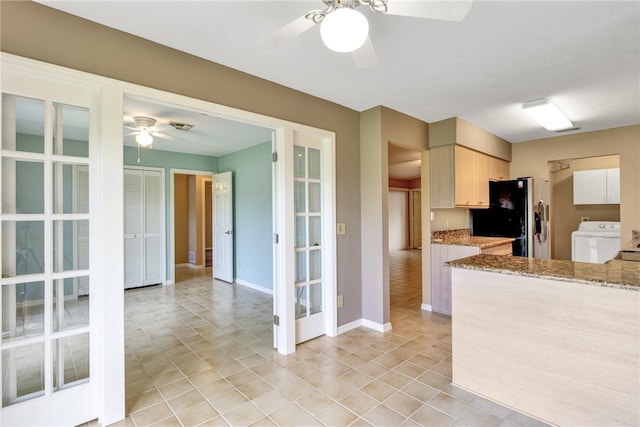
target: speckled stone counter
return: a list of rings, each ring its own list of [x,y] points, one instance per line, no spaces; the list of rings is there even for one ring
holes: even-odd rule
[[[447,262],[447,266],[482,271],[487,271],[512,275],[560,280],[602,286],[614,287],[640,291],[640,262],[613,260],[605,264],[599,264],[576,262],[561,260],[518,257],[508,257],[482,254]]]
[[[447,262],[451,269],[452,293],[452,384],[507,407],[520,411],[551,425],[566,426],[640,426],[640,293],[640,261],[611,261],[606,264],[581,263],[561,260],[534,259],[483,254]]]
[[[431,243],[464,246],[474,246],[483,249],[489,248],[506,244],[513,242],[515,238],[498,237],[470,236],[470,229],[455,229],[457,230],[437,231],[433,232]]]

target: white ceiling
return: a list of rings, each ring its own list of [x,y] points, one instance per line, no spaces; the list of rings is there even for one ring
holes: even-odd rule
[[[126,96],[124,104],[124,122],[125,146],[137,147],[134,132],[130,129],[134,127],[133,117],[140,116],[154,118],[163,135],[168,135],[172,139],[165,139],[161,137],[154,137],[152,149],[167,151],[188,153],[218,157],[241,150],[272,140],[272,129],[265,128],[204,114],[200,112],[181,109],[146,100]],[[178,130],[168,125],[170,121],[194,125],[189,131]]]
[[[456,116],[511,142],[518,142],[557,135],[540,127],[521,111],[522,102],[542,97],[551,98],[583,132],[640,123],[640,1],[493,1],[475,0],[467,17],[461,23],[375,14],[364,7],[360,8],[370,21],[370,36],[380,61],[367,69],[357,69],[351,55],[331,52],[322,44],[317,26],[277,48],[261,41],[268,35],[312,9],[321,9],[324,5],[320,0],[274,1],[86,1],[41,1],[50,6],[337,103],[359,111],[383,105],[431,123]],[[183,112],[149,111],[143,114],[173,120]],[[204,125],[198,124],[194,130],[204,130]]]

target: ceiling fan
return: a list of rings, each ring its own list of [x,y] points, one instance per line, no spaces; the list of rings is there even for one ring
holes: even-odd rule
[[[373,12],[383,14],[458,22],[463,20],[467,15],[474,0],[322,0],[326,7],[318,10],[312,10],[268,35],[265,41],[267,45],[280,46],[318,24],[323,42],[329,49],[344,53],[352,53],[357,68],[365,68],[373,65],[378,62],[377,56],[369,35],[369,26],[366,17],[356,9],[360,6],[368,6]]]
[[[127,136],[135,135],[137,144],[144,147],[150,146],[153,142],[153,138],[155,137],[168,140],[181,141],[182,139],[163,133],[162,131],[173,126],[170,125],[156,125],[156,119],[143,116],[136,116],[131,118],[133,126],[125,126],[125,128],[134,131],[124,135]]]

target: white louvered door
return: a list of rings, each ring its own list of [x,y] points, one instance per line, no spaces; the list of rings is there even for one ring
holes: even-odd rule
[[[164,251],[164,198],[163,173],[159,170],[133,169],[125,168],[124,173],[124,207],[125,213],[124,220],[125,289],[162,283],[164,267],[163,257]]]

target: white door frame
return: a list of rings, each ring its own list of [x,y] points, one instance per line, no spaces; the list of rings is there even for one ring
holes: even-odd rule
[[[122,117],[125,96],[133,96],[267,128],[275,130],[275,145],[281,160],[275,163],[274,180],[278,185],[274,188],[273,205],[276,228],[273,232],[281,237],[274,252],[276,269],[274,287],[274,310],[280,315],[280,326],[275,328],[279,352],[285,354],[295,351],[295,319],[293,315],[293,288],[286,285],[293,282],[293,232],[288,229],[285,217],[293,212],[292,200],[293,180],[287,178],[292,176],[293,131],[299,131],[322,135],[327,139],[332,160],[331,206],[325,206],[335,232],[335,133],[329,131],[176,94],[0,52],[1,67],[4,75],[11,72],[83,86],[96,90],[99,116],[98,143],[90,153],[91,158],[101,165],[99,176],[92,180],[92,194],[101,194],[97,220],[90,233],[98,240],[100,250],[91,252],[92,269],[96,268],[95,282],[98,287],[99,309],[92,312],[101,340],[96,360],[101,372],[95,376],[100,403],[99,422],[105,426],[123,419],[125,414],[124,341],[124,293],[122,284],[124,268],[123,251],[123,199],[124,139],[122,129]],[[333,270],[326,283],[327,335],[337,336],[336,281],[336,242],[334,231],[327,242]],[[287,194],[291,196],[291,202],[287,202]]]
[[[170,168],[170,192],[169,196],[170,200],[170,213],[171,236],[175,236],[175,189],[174,187],[176,174],[191,175],[198,175],[211,177],[216,173],[212,171],[193,170],[176,168]],[[168,272],[166,284],[168,285],[175,284],[175,242],[172,238],[171,244],[167,244],[167,250],[170,255],[170,262],[168,266]],[[204,211],[202,213],[204,216]]]

